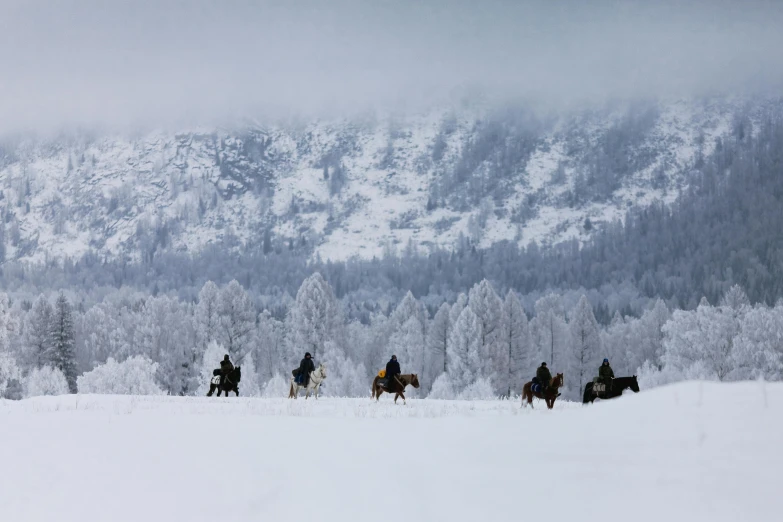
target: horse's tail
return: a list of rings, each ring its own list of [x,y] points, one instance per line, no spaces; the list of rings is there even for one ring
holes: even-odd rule
[[[531,390],[530,383],[526,383],[523,387],[521,401],[522,399],[522,405],[524,406],[526,400],[528,400],[528,396],[532,394]],[[532,400],[532,396],[531,395],[530,400]]]
[[[377,375],[373,380],[371,388],[371,398],[376,398],[376,395],[377,385],[379,377]]]
[[[583,404],[586,404],[590,402],[590,398],[592,390],[593,384],[592,382],[588,382],[585,386],[585,387],[583,395]]]

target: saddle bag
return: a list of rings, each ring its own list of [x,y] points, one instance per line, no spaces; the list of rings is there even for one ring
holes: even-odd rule
[[[604,393],[606,390],[606,385],[602,383],[595,383],[593,386],[593,391],[596,393]]]

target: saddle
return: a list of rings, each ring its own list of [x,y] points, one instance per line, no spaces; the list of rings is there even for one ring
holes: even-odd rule
[[[389,378],[384,378],[379,381],[380,386],[387,392],[392,392],[396,391],[389,386],[393,383],[391,383]]]

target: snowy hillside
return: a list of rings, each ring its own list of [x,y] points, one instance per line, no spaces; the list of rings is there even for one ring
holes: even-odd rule
[[[101,256],[149,259],[163,249],[194,251],[220,239],[228,244],[306,245],[328,260],[381,255],[387,247],[404,248],[410,241],[424,249],[432,245],[451,246],[462,234],[483,246],[502,240],[548,244],[571,238],[584,239],[605,222],[622,217],[629,208],[658,201],[672,202],[687,184],[691,167],[713,150],[717,138],[728,133],[740,105],[722,100],[647,104],[544,117],[519,108],[439,110],[413,117],[373,116],[361,121],[325,121],[271,126],[249,125],[240,130],[208,129],[148,133],[134,136],[79,132],[54,139],[6,138],[0,145],[0,198],[6,259],[39,260],[80,256],[91,251]]]
[[[408,521],[539,520],[545,519],[599,521],[623,515],[637,522],[668,520],[710,521],[775,520],[781,513],[778,472],[783,464],[780,442],[783,438],[783,385],[756,383],[712,384],[690,382],[652,390],[591,406],[562,403],[553,411],[520,409],[518,402],[460,402],[413,400],[406,406],[393,406],[389,400],[376,404],[367,399],[302,401],[279,399],[218,399],[158,397],[65,396],[0,402],[0,458],[6,470],[0,477],[0,502],[7,520],[113,521],[210,520],[283,520],[313,518],[324,522],[374,520],[393,512]]]

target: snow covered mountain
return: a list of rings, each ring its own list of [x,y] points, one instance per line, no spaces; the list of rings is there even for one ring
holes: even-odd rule
[[[72,133],[55,139],[7,138],[0,145],[0,207],[5,258],[36,261],[94,253],[112,258],[147,259],[166,248],[196,252],[207,244],[219,241],[236,249],[248,244],[306,245],[323,258],[373,257],[391,248],[449,246],[463,236],[484,247],[501,240],[549,244],[572,238],[583,240],[605,223],[623,216],[629,208],[659,201],[672,202],[687,185],[689,174],[741,118],[755,109],[726,100],[634,104],[568,114],[541,116],[523,108],[438,110],[415,116],[375,116],[359,119],[266,126],[245,124],[240,130],[215,129],[129,134]]]

